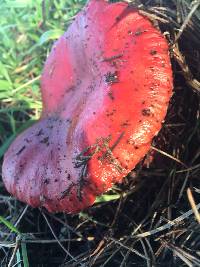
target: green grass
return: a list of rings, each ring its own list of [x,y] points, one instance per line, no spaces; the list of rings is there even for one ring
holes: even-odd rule
[[[172,63],[174,74],[174,94],[171,101],[167,117],[159,136],[153,141],[158,153],[148,169],[141,162],[134,171],[124,181],[121,185],[116,185],[113,190],[97,198],[95,205],[77,215],[55,214],[49,214],[45,211],[28,207],[9,196],[0,179],[0,266],[35,267],[52,267],[56,266],[65,267],[91,266],[102,267],[160,266],[200,266],[199,250],[200,246],[200,227],[191,209],[191,201],[187,194],[189,187],[196,203],[196,208],[200,208],[200,164],[200,122],[199,118],[200,110],[199,84],[200,40],[200,12],[198,6],[187,25],[187,17],[192,7],[198,3],[187,0],[177,1],[134,1],[145,3],[142,9],[149,14],[155,19],[155,15],[159,22],[163,32],[169,31],[172,42],[178,29],[186,22],[183,33],[176,45],[178,55],[172,51]],[[42,109],[39,80],[44,63],[53,43],[67,28],[77,11],[84,5],[85,1],[59,0],[0,0],[0,165],[4,154],[10,144],[19,133],[39,119]]]
[[[2,156],[13,138],[22,130],[18,128],[29,126],[31,122],[39,118],[42,108],[39,87],[39,81],[45,58],[48,54],[54,40],[58,38],[67,28],[72,18],[82,6],[84,2],[78,1],[56,1],[49,0],[45,1],[37,0],[0,0],[0,19],[0,99],[1,103],[0,116],[0,156]]]

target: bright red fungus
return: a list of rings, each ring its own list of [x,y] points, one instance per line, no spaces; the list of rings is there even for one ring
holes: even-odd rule
[[[8,191],[20,200],[29,204],[34,207],[44,206],[51,212],[63,211],[68,213],[77,212],[93,204],[97,195],[106,191],[128,174],[148,151],[152,140],[159,130],[166,114],[168,103],[172,93],[172,74],[168,51],[168,45],[164,37],[152,24],[149,19],[139,14],[138,11],[121,2],[111,4],[103,0],[91,0],[78,15],[67,31],[55,44],[46,62],[42,77],[41,85],[43,104],[43,112],[40,120],[34,125],[18,136],[5,155],[3,166],[3,180]]]

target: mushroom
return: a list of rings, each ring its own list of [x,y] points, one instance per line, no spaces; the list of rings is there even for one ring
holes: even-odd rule
[[[17,137],[6,153],[3,164],[3,180],[8,191],[18,199],[34,207],[44,207],[50,212],[60,212],[75,213],[93,204],[96,197],[110,189],[114,183],[120,182],[135,166],[149,150],[152,139],[158,132],[165,117],[169,101],[172,94],[172,73],[168,50],[168,44],[159,30],[154,27],[147,17],[140,15],[138,11],[129,6],[125,2],[111,3],[104,0],[91,0],[77,16],[67,31],[55,44],[46,62],[42,76],[41,83],[43,110],[40,120]]]

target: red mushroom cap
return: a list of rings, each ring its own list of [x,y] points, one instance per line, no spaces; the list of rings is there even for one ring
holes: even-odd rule
[[[79,211],[93,204],[97,195],[101,194],[111,188],[114,183],[119,182],[128,174],[149,150],[152,139],[161,128],[161,124],[164,119],[172,92],[172,74],[168,50],[168,45],[162,34],[154,27],[150,21],[125,3],[120,2],[112,4],[102,0],[91,0],[78,15],[67,31],[55,44],[48,58],[43,71],[41,87],[42,88],[43,112],[41,119],[34,125],[18,136],[5,155],[3,166],[3,180],[8,191],[20,200],[29,204],[34,207],[44,206],[51,212],[65,211],[69,213]]]

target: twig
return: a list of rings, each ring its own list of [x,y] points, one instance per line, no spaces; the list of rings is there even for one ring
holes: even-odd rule
[[[187,172],[186,176],[182,185],[179,193],[178,200],[180,200],[182,196],[188,181],[189,177],[189,172]]]
[[[17,235],[15,246],[13,250],[13,251],[12,255],[8,264],[8,267],[11,267],[12,265],[12,263],[16,254],[19,247],[21,238],[18,236]]]
[[[0,241],[0,248],[4,247],[9,248],[17,246],[16,245],[16,243],[13,243],[4,241],[1,243]]]
[[[50,229],[52,234],[61,248],[62,248],[65,253],[76,262],[77,262],[77,259],[75,258],[74,257],[70,252],[65,249],[65,248],[59,240],[50,224],[45,214],[41,211],[41,213],[45,220],[47,224]],[[82,263],[81,266],[83,267]]]
[[[17,267],[22,266],[18,264],[23,263],[23,260],[21,260],[17,262],[11,267]]]
[[[183,33],[185,29],[189,23],[189,22],[191,19],[194,13],[197,9],[199,7],[200,3],[198,0],[197,3],[193,5],[192,9],[191,10],[187,16],[184,22],[179,30],[179,32],[176,37],[175,40],[174,44],[175,43],[176,43]]]
[[[182,71],[182,73],[188,85],[199,92],[200,92],[200,81],[196,80],[198,79],[193,78],[193,76],[187,64],[186,63],[184,56],[182,55],[177,46],[174,46],[173,49],[173,54],[175,59],[178,63]]]
[[[23,211],[15,223],[14,226],[17,227],[17,226],[20,222],[22,218],[25,214],[29,206],[27,205],[26,205]]]
[[[193,210],[192,209],[186,212],[182,215],[173,220],[166,224],[151,231],[143,232],[145,233],[138,234],[133,237],[137,238],[141,238],[150,236],[158,233],[167,229],[169,229],[173,226],[179,223],[193,214]],[[199,210],[200,208],[200,203],[196,205],[196,209]]]
[[[176,173],[180,173],[189,172],[196,169],[200,167],[200,164],[197,164],[197,165],[190,167],[189,168],[177,171],[176,172]]]
[[[17,93],[17,92],[26,87],[29,85],[33,84],[34,82],[39,80],[41,77],[41,75],[40,75],[36,77],[22,85],[11,91],[13,95],[14,94]]]
[[[176,255],[184,262],[190,267],[199,266],[200,262],[200,260],[196,258],[192,255],[184,250],[178,247],[171,243],[167,243],[165,240],[161,240],[161,242],[164,246],[173,251],[174,254]]]
[[[188,198],[189,201],[195,216],[197,221],[198,221],[199,225],[200,223],[200,215],[196,206],[196,204],[192,193],[190,188],[188,186],[187,190],[187,194]]]
[[[100,254],[105,250],[105,245],[104,247],[105,243],[105,241],[103,238],[99,243],[97,247],[92,253],[91,255],[90,253],[90,257],[91,257],[95,256],[93,260],[92,261],[91,266],[95,263]]]
[[[113,241],[117,244],[126,249],[129,251],[130,251],[142,258],[146,260],[150,260],[150,259],[136,250],[131,247],[128,246],[117,240],[113,238],[109,237],[109,239]]]
[[[35,243],[46,244],[57,243],[57,240],[53,239],[34,239],[32,240],[27,239],[23,240],[23,243]],[[93,241],[95,238],[91,236],[92,237],[80,238],[76,238],[70,239],[72,238],[68,239],[70,238],[64,239],[60,239],[59,241],[63,243],[66,242],[82,242],[86,240],[89,241]]]
[[[156,151],[165,156],[177,162],[186,168],[187,168],[187,165],[183,163],[183,162],[169,154],[155,147],[151,146],[151,149]]]

